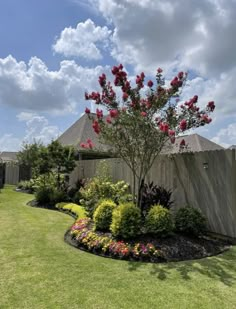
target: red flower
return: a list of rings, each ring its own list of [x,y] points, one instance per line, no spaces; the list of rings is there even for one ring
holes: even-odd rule
[[[194,103],[197,103],[198,99],[198,96],[196,94],[192,99],[193,104]]]
[[[118,67],[114,66],[113,67],[111,71],[114,76],[116,73],[118,73],[119,69]]]
[[[162,123],[162,121],[159,125],[160,130],[164,133],[168,133],[169,127],[170,126],[166,123]]]
[[[83,148],[88,148],[88,145],[85,143],[80,143],[80,146]]]
[[[210,101],[210,103],[209,101],[207,106],[210,111],[214,111],[215,107],[214,101]]]
[[[98,119],[102,118],[103,116],[103,111],[98,109],[96,109],[96,114]]]
[[[158,68],[157,71],[159,74],[163,72],[164,71],[160,68]]]
[[[85,112],[86,114],[90,114],[90,112],[91,112],[89,108],[86,107]]]
[[[126,101],[128,99],[129,95],[125,92],[123,92],[123,96],[122,96],[124,101]]]
[[[94,144],[93,144],[91,139],[88,139],[87,142],[89,148],[92,149],[94,146]]]
[[[99,124],[98,121],[94,120],[93,123],[93,125],[92,125],[95,132],[95,133],[99,134],[101,129]]]
[[[141,115],[142,117],[146,117],[147,115],[147,113],[143,111],[142,110]]]
[[[180,124],[179,125],[179,126],[182,131],[186,130],[187,126],[187,122],[185,119],[181,120]]]
[[[180,146],[183,147],[186,145],[185,140],[183,138],[180,143]]]
[[[109,125],[110,123],[111,125],[112,121],[110,117],[109,115],[106,119],[106,121]]]
[[[112,109],[114,110],[110,110],[110,115],[112,118],[116,118],[117,117],[119,113],[117,109]]]
[[[99,80],[98,80],[101,87],[103,87],[106,83],[106,75],[103,73],[100,77],[99,75]]]
[[[149,88],[150,86],[150,89],[153,85],[153,83],[150,79],[147,84]]]
[[[168,132],[169,136],[174,136],[175,135],[175,131],[173,130],[169,130]]]
[[[183,78],[184,73],[183,72],[179,72],[178,74],[178,78],[181,79]]]

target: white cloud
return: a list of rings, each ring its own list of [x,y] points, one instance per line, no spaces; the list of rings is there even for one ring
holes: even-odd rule
[[[22,112],[20,113],[16,116],[19,121],[27,121],[31,119],[33,117],[37,115],[34,113],[26,112]]]
[[[7,105],[18,109],[22,109],[30,111],[45,111],[57,113],[69,113],[77,111],[80,112],[84,109],[84,94],[85,90],[91,91],[98,88],[98,76],[104,72],[108,74],[110,70],[109,66],[104,67],[98,66],[91,68],[83,67],[78,65],[73,61],[64,60],[60,63],[60,67],[58,71],[50,71],[42,60],[36,57],[31,58],[28,64],[22,61],[18,62],[15,58],[10,55],[2,60],[0,57],[0,104]]]
[[[236,21],[235,16],[236,4],[236,0],[208,0],[204,1],[186,0],[147,0],[143,1],[125,0],[93,0],[93,5],[96,5],[101,14],[114,26],[115,30],[113,38],[115,46],[112,53],[115,59],[134,65],[137,70],[149,69],[161,66],[167,67],[174,61],[178,60],[178,64],[182,67],[186,67],[194,69],[207,76],[212,76],[228,70],[234,65],[236,42],[234,38],[236,29]]]
[[[30,119],[26,121],[26,134],[23,140],[27,142],[27,143],[31,143],[35,140],[41,141],[42,142],[46,144],[50,142],[53,139],[57,138],[61,133],[58,128],[57,126],[50,126],[48,120],[43,116],[35,115]]]
[[[0,137],[0,152],[5,151],[16,151],[20,149],[21,141],[21,139],[16,137],[15,138],[13,134],[4,134],[4,135]]]
[[[16,117],[19,121],[24,122],[26,127],[24,135],[22,138],[16,137],[12,134],[4,134],[0,139],[0,151],[17,151],[20,149],[23,142],[29,143],[33,143],[35,141],[39,141],[43,143],[43,144],[47,144],[59,137],[62,133],[56,125],[50,125],[48,120],[46,117],[31,113],[25,112],[20,112]]]
[[[213,142],[220,144],[227,148],[231,146],[232,145],[236,145],[236,123],[231,123],[233,124],[229,124],[227,127],[220,130],[219,131],[212,139]]]
[[[64,29],[61,33],[59,38],[58,38],[53,46],[53,50],[58,53],[60,53],[67,57],[70,56],[75,56],[84,58],[88,60],[98,60],[102,58],[102,55],[100,50],[106,47],[108,43],[108,40],[111,34],[111,30],[109,30],[105,25],[104,27],[96,26],[92,20],[88,19],[84,22],[78,23],[76,28],[69,27]]]

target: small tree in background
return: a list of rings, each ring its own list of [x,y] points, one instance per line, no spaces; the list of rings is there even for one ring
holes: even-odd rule
[[[37,167],[38,167],[39,162],[40,158],[40,154],[43,148],[44,147],[42,143],[37,141],[35,141],[31,144],[27,143],[23,143],[22,148],[18,153],[17,156],[19,163],[28,168],[31,170],[31,176],[36,177],[39,175]]]
[[[57,177],[57,189],[62,189],[63,184],[61,180],[61,174],[65,175],[70,173],[75,167],[75,163],[76,159],[75,152],[74,148],[69,146],[63,146],[57,141],[53,141],[47,146],[45,146],[39,142],[35,142],[32,144],[23,144],[22,150],[18,154],[18,159],[20,163],[31,168],[32,172],[33,178],[36,178],[40,175],[44,175],[44,180],[45,186],[47,181],[47,177],[52,171],[56,171]]]
[[[92,125],[94,130],[98,135],[102,143],[110,145],[115,154],[122,158],[131,169],[133,176],[133,193],[135,197],[136,186],[138,186],[138,194],[137,205],[140,202],[141,190],[143,182],[154,161],[168,141],[175,144],[175,137],[191,128],[202,126],[211,122],[209,115],[215,108],[214,101],[208,103],[205,109],[201,109],[197,106],[198,96],[196,95],[182,105],[178,105],[178,100],[187,77],[187,73],[179,72],[170,83],[170,86],[165,86],[165,80],[162,75],[162,68],[157,70],[155,87],[152,80],[148,80],[146,95],[142,95],[142,90],[144,86],[145,75],[143,72],[136,77],[136,86],[132,87],[127,75],[121,64],[112,68],[112,73],[115,77],[114,82],[115,86],[121,88],[122,94],[122,102],[119,102],[118,97],[111,83],[106,79],[106,75],[102,74],[99,78],[99,83],[101,87],[101,92],[86,93],[84,97],[88,100],[93,100],[95,104],[103,106],[107,111],[107,115],[103,116],[103,110],[97,108],[96,112],[96,116],[90,115],[90,111],[87,107],[85,111],[93,121]],[[81,146],[85,148],[92,148],[92,143],[90,139],[87,143],[82,143]],[[184,146],[185,143],[183,139],[180,146]]]
[[[58,189],[62,189],[61,177],[59,176],[62,174],[66,175],[73,171],[76,165],[75,161],[76,159],[75,153],[75,149],[73,147],[67,146],[63,146],[57,141],[52,141],[48,146],[48,152],[50,159],[52,163],[52,168],[56,169],[57,177],[57,187]]]

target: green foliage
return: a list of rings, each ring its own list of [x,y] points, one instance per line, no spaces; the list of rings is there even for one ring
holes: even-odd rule
[[[201,212],[201,211],[195,208],[189,206],[184,208],[180,208],[177,212],[175,216],[175,225],[176,231],[187,234],[197,236],[202,234],[206,229],[206,219]]]
[[[146,217],[145,224],[146,230],[148,233],[155,234],[159,236],[166,236],[173,231],[173,224],[170,212],[169,210],[159,205],[156,205],[151,208]]]
[[[111,181],[111,167],[106,160],[101,160],[98,164],[96,168],[95,177],[101,180],[102,181]]]
[[[120,198],[119,197],[127,193],[128,188],[128,184],[123,181],[119,181],[116,183],[114,183],[110,181],[102,180],[101,178],[95,177],[94,176],[85,186],[85,187],[80,190],[82,197],[80,201],[81,205],[83,205],[85,208],[88,214],[88,216],[92,218],[97,204],[100,199],[105,199],[107,198],[115,201]]]
[[[144,184],[142,188],[141,201],[141,210],[144,218],[146,216],[152,206],[156,205],[160,205],[165,208],[169,209],[173,203],[173,201],[171,201],[171,194],[172,194],[171,190],[166,190],[164,187],[155,185],[152,182],[148,184]]]
[[[39,162],[40,158],[40,154],[42,150],[44,147],[41,142],[33,141],[35,142],[31,144],[23,143],[22,148],[18,153],[17,156],[18,162],[23,165],[31,168],[33,173],[33,176],[37,176],[37,169]]]
[[[51,205],[51,198],[53,191],[53,189],[49,187],[39,187],[35,193],[35,198],[38,204],[46,206]]]
[[[109,230],[110,224],[111,226],[112,217],[112,213],[116,206],[116,204],[111,200],[104,199],[98,204],[93,216],[93,218],[95,226],[95,230]]]
[[[42,187],[48,187],[55,188],[57,183],[57,179],[58,175],[54,172],[51,172],[51,173],[40,175],[36,178],[31,180],[33,183],[33,189],[36,190]],[[60,181],[63,182],[64,178],[64,176],[65,175],[61,174],[58,176],[60,177]]]
[[[33,193],[35,188],[34,189],[35,183],[33,179],[30,180],[20,181],[17,186],[17,188],[21,189],[22,190],[29,191],[27,192]]]
[[[51,193],[50,198],[50,204],[55,205],[57,203],[64,202],[68,201],[68,197],[65,191],[59,190],[58,190],[54,188]]]
[[[111,227],[110,228],[113,236],[118,237],[126,238],[130,238],[134,237],[140,232],[141,224],[141,216],[140,209],[132,203],[124,203],[126,204],[121,204],[113,211]]]
[[[78,218],[86,218],[86,216],[84,208],[76,204],[72,203],[57,203],[56,206],[56,208],[63,210],[65,210],[69,211],[73,214]]]
[[[85,183],[85,179],[78,179],[78,181],[76,183],[74,187],[72,187],[68,188],[67,192],[69,199],[73,202],[77,204],[80,204],[80,200],[82,197],[81,192],[80,194],[80,189],[84,187],[86,182]]]
[[[57,179],[57,188],[60,189],[65,185],[64,183],[60,181],[60,174],[69,174],[74,169],[76,164],[75,163],[76,156],[75,155],[75,151],[73,147],[66,146],[62,146],[58,141],[53,141],[47,146],[48,153],[52,163],[52,168],[54,168],[55,169],[58,176]]]

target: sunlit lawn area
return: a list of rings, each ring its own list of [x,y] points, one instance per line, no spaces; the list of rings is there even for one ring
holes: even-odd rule
[[[31,195],[15,192],[12,187],[6,187],[0,194],[0,308],[37,308],[89,308],[162,308],[215,308],[236,308],[236,247],[221,255],[201,260],[164,264],[154,264],[120,261],[99,257],[76,249],[63,242],[63,237],[66,230],[73,222],[72,218],[59,212],[29,207],[25,204],[34,197]]]

